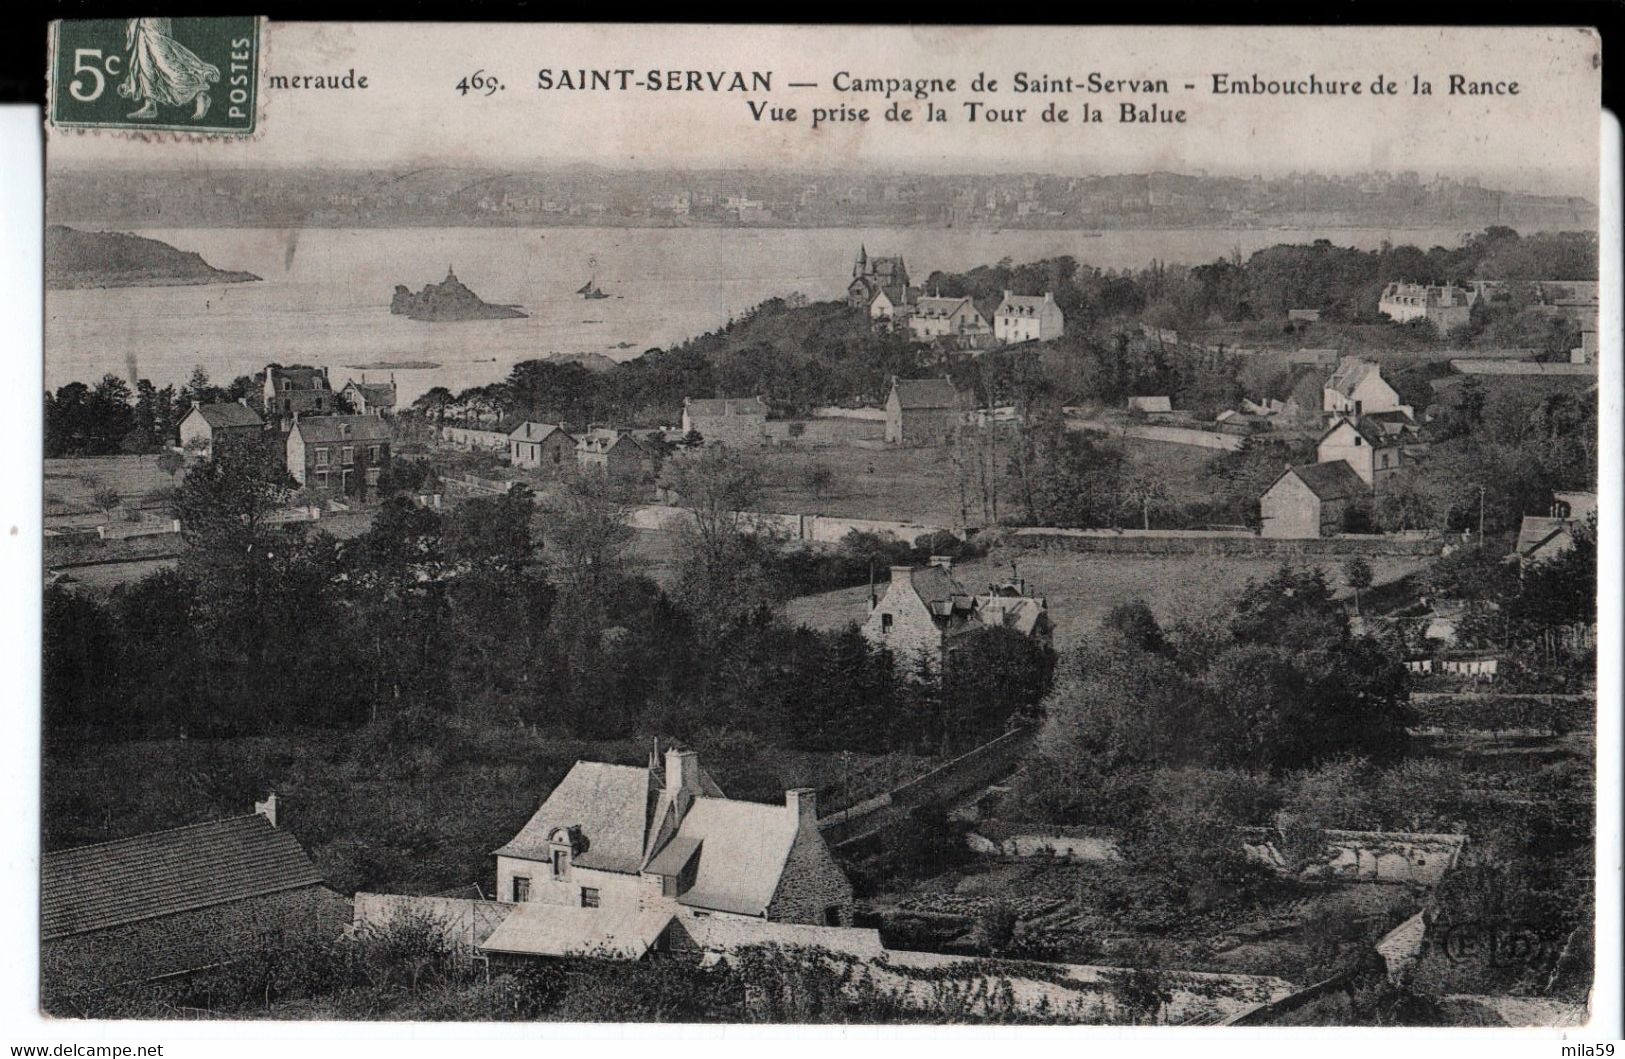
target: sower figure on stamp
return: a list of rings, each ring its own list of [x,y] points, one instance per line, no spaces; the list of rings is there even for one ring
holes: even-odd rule
[[[158,116],[158,103],[180,107],[195,101],[193,120],[201,119],[208,111],[211,102],[207,86],[220,80],[219,68],[204,61],[173,38],[171,18],[136,18],[130,20],[127,29],[128,75],[117,89],[121,96],[143,102],[140,108],[129,114],[129,118],[154,118]]]

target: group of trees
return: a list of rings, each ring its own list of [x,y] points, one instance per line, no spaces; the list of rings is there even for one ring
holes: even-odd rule
[[[523,485],[503,497],[466,500],[442,512],[397,496],[383,502],[367,532],[347,540],[265,522],[286,487],[278,467],[255,450],[233,448],[190,471],[176,495],[189,547],[179,565],[101,597],[58,587],[46,593],[45,718],[48,738],[222,735],[358,723],[420,709],[445,710],[598,737],[638,731],[681,736],[705,729],[749,731],[782,746],[947,752],[975,745],[1028,714],[1049,686],[1048,652],[1000,628],[965,638],[961,667],[945,678],[871,647],[856,630],[820,632],[789,625],[773,609],[784,596],[789,559],[775,541],[733,521],[734,504],[749,496],[751,470],[720,449],[685,464],[680,478],[691,524],[679,553],[679,586],[671,596],[635,571],[617,498],[592,477],[574,481],[540,507]],[[856,540],[843,566],[856,577],[874,543]]]

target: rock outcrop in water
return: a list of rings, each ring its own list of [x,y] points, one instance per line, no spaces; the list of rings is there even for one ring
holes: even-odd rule
[[[261,277],[250,273],[220,270],[206,263],[198,253],[180,250],[161,241],[125,233],[84,231],[55,223],[47,227],[45,245],[45,276],[48,289],[67,289],[192,285],[259,281]]]
[[[445,322],[492,319],[521,318],[528,316],[516,306],[487,304],[460,281],[449,267],[446,279],[438,284],[430,283],[416,294],[404,285],[396,285],[391,304],[391,313],[417,320],[431,322]]]

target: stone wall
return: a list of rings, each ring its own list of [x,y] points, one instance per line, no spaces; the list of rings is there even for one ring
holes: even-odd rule
[[[354,929],[387,929],[399,916],[422,916],[439,922],[448,943],[457,951],[470,952],[491,935],[514,906],[505,902],[471,899],[368,893],[356,893],[352,922]]]
[[[793,843],[778,888],[767,908],[767,919],[800,924],[847,927],[852,925],[853,888],[834,860],[817,827],[803,827]],[[826,919],[826,910],[836,909],[836,923]]]
[[[1312,556],[1374,555],[1429,556],[1439,553],[1441,541],[1436,535],[1413,533],[1374,535],[1344,534],[1332,537],[1303,539],[1267,538],[1243,531],[1065,529],[1057,528],[1021,528],[1008,533],[1005,541],[1013,547],[1034,550],[1055,549],[1087,553],[1267,556],[1297,557]]]

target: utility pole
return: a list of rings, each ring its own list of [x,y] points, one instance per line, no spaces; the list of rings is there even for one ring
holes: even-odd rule
[[[1485,486],[1479,485],[1480,501],[1479,522],[1478,529],[1478,544],[1481,549],[1484,542],[1484,522],[1485,500]]]

